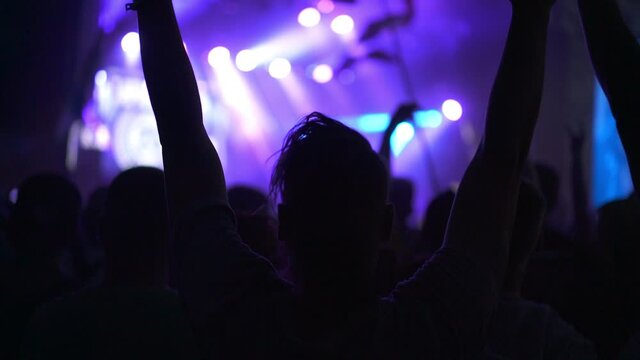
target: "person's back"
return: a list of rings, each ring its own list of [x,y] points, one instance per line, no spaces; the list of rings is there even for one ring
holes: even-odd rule
[[[138,11],[143,69],[162,144],[169,208],[175,232],[178,288],[196,336],[208,357],[255,358],[476,358],[483,350],[483,333],[503,275],[521,173],[535,127],[541,97],[547,24],[552,1],[513,0],[514,15],[502,66],[497,77],[487,117],[485,139],[464,176],[454,204],[444,246],[410,280],[398,285],[387,299],[376,299],[373,274],[380,242],[389,238],[393,212],[386,202],[388,177],[385,167],[365,138],[342,124],[314,112],[288,134],[271,182],[281,200],[279,207],[279,236],[289,248],[293,285],[281,281],[268,261],[252,252],[239,237],[227,197],[224,173],[220,159],[202,124],[203,115],[195,76],[184,48],[171,1],[137,2],[128,7]]]
[[[26,333],[23,351],[27,358],[105,359],[134,358],[190,359],[198,357],[193,336],[176,294],[167,288],[167,262],[168,228],[162,171],[150,168],[136,168],[124,172],[115,179],[109,188],[102,234],[105,246],[106,272],[104,282],[97,288],[84,290],[71,296],[49,303],[41,307],[32,318]]]
[[[39,174],[28,178],[19,186],[17,200],[10,212],[7,227],[7,240],[15,257],[0,279],[0,354],[0,358],[12,359],[17,357],[25,327],[34,310],[42,303],[75,290],[75,282],[62,272],[59,260],[76,235],[81,200],[79,192],[73,184],[63,177],[52,174]]]

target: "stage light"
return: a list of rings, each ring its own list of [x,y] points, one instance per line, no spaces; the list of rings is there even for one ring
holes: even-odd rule
[[[105,85],[108,79],[108,76],[106,71],[104,70],[100,70],[95,73],[94,81],[95,85],[100,87]]]
[[[94,142],[94,146],[97,150],[104,151],[108,149],[110,145],[111,136],[108,128],[104,124],[100,124],[95,131]]]
[[[214,68],[224,66],[230,62],[230,51],[226,48],[222,46],[219,46],[212,49],[208,54],[208,62],[210,66]]]
[[[86,127],[86,126],[82,128],[80,135],[80,143],[83,149],[87,150],[88,149],[92,149],[95,141],[95,135],[92,130],[88,127]]]
[[[283,58],[275,58],[270,64],[268,69],[269,73],[273,78],[278,79],[284,79],[290,74],[291,70],[291,63],[287,60]]]
[[[394,156],[399,156],[402,152],[415,136],[415,130],[412,124],[408,122],[401,122],[396,128],[390,139],[391,143],[391,149]]]
[[[317,9],[313,8],[306,8],[300,12],[298,16],[298,21],[301,26],[309,28],[317,26],[321,20],[321,14]]]
[[[320,64],[322,65],[318,65],[313,69],[312,76],[315,81],[322,84],[326,83],[332,80],[333,78],[333,70],[330,66],[325,64]]]
[[[442,114],[437,110],[430,110],[426,111],[418,111],[414,113],[414,120],[417,126],[423,128],[438,128],[442,123]]]
[[[391,119],[390,115],[386,113],[374,113],[370,114],[366,114],[359,117],[355,120],[356,128],[360,131],[366,133],[379,133],[385,131],[388,126],[389,126]]]
[[[240,71],[247,72],[254,70],[258,66],[258,61],[255,53],[251,50],[241,50],[236,56],[235,63],[236,61],[236,66]]]
[[[460,120],[463,114],[463,110],[461,105],[458,101],[451,99],[444,101],[442,108],[442,112],[444,116],[448,119],[452,121],[456,121]]]
[[[332,12],[335,8],[335,4],[330,0],[320,0],[317,5],[317,9],[321,12],[327,14]]]
[[[335,18],[331,23],[331,27],[334,32],[341,35],[346,35],[353,31],[354,27],[354,20],[348,15],[340,15]]]
[[[134,57],[139,55],[140,51],[140,45],[139,34],[136,32],[129,32],[122,38],[121,43],[121,47],[127,56]]]

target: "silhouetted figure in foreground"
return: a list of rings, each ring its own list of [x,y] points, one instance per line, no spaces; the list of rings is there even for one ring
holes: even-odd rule
[[[605,93],[616,121],[616,126],[626,154],[635,189],[640,189],[640,127],[638,123],[640,116],[640,52],[640,45],[634,35],[625,23],[620,10],[615,0],[579,0],[578,2],[590,56],[597,78]],[[599,339],[593,339],[599,344],[599,352],[602,358],[611,358],[616,356],[619,348],[617,339],[610,338],[611,333],[604,330],[599,333]],[[640,351],[631,356],[640,357]]]
[[[105,262],[104,245],[101,233],[102,220],[105,214],[105,209],[108,193],[108,187],[102,187],[97,189],[90,195],[89,200],[81,215],[81,219],[82,239],[78,247],[74,263],[78,276],[82,281],[85,286],[95,286],[102,282],[104,278]]]
[[[50,173],[29,177],[18,187],[18,197],[9,217],[7,227],[7,238],[15,256],[15,262],[6,273],[1,275],[0,292],[0,359],[13,359],[17,356],[27,322],[38,305],[74,290],[76,285],[73,280],[65,276],[61,270],[61,257],[77,235],[79,215],[81,206],[81,197],[76,187],[65,178]]]
[[[385,166],[364,137],[353,130],[321,114],[313,113],[288,133],[272,177],[272,186],[283,199],[279,207],[279,237],[288,245],[294,283],[290,285],[279,279],[270,263],[250,250],[239,238],[233,213],[229,208],[223,171],[217,154],[204,129],[197,85],[181,37],[170,1],[143,2],[138,9],[143,68],[162,143],[169,207],[176,236],[178,287],[196,336],[208,357],[259,358],[474,358],[483,351],[483,332],[503,281],[521,176],[538,115],[542,88],[548,18],[552,2],[513,0],[514,14],[505,52],[491,98],[483,142],[462,181],[454,205],[444,245],[411,279],[398,285],[389,297],[381,300],[374,295],[374,273],[379,244],[389,238],[393,213],[387,202],[388,178]]]
[[[500,300],[495,310],[489,327],[488,342],[487,346],[490,352],[507,358],[523,360],[532,359],[597,359],[595,349],[591,343],[578,333],[555,312],[550,306],[526,300],[521,297],[521,289],[529,257],[535,248],[542,231],[544,221],[545,203],[539,191],[531,183],[523,182],[520,191],[506,275]]]
[[[46,359],[198,359],[195,342],[176,294],[167,289],[167,268],[168,230],[163,172],[152,168],[136,168],[124,172],[115,179],[109,188],[102,234],[104,240],[106,259],[106,272],[104,281],[99,288],[88,289],[63,299],[43,305],[33,317],[26,333],[23,349],[26,358]]]

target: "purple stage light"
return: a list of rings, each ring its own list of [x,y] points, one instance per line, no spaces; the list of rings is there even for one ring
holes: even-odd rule
[[[323,64],[319,64],[321,65],[318,65],[313,69],[312,76],[315,81],[322,84],[327,83],[333,79],[333,70],[329,65]]]
[[[281,58],[276,58],[270,63],[268,71],[271,76],[276,79],[283,79],[287,77],[291,72],[291,63],[287,59]]]
[[[127,56],[132,57],[137,57],[140,52],[140,45],[139,34],[136,32],[129,32],[122,38],[121,43],[121,47]]]
[[[97,71],[94,78],[94,82],[96,86],[101,87],[99,86],[103,86],[107,83],[108,77],[108,75],[106,71],[104,70],[100,70],[98,71]]]
[[[451,99],[444,101],[442,108],[442,112],[444,116],[448,119],[452,121],[456,121],[460,120],[463,114],[463,109],[461,105],[458,101]]]
[[[313,8],[306,8],[300,12],[298,16],[298,22],[301,26],[309,28],[317,26],[321,20],[321,14],[317,9]]]
[[[322,0],[318,2],[317,7],[318,10],[323,13],[328,14],[334,11],[335,7],[335,4],[330,0]]]
[[[251,50],[241,50],[236,56],[235,63],[236,61],[236,66],[240,71],[247,72],[254,70],[258,66],[258,62],[256,54]]]
[[[230,62],[230,51],[226,48],[222,46],[219,46],[212,49],[208,54],[208,61],[209,65],[213,68],[217,68],[226,65]]]
[[[336,33],[340,35],[345,35],[350,33],[353,31],[355,24],[353,19],[348,15],[339,15],[332,21],[331,26],[332,30]]]

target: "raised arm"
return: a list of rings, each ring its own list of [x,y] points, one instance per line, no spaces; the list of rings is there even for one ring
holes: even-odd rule
[[[384,131],[382,141],[378,153],[388,169],[391,178],[392,177],[391,160],[391,137],[398,125],[404,121],[410,120],[413,118],[413,114],[418,108],[417,104],[411,103],[407,103],[399,106],[394,113],[388,126]]]
[[[513,11],[511,24],[502,60],[492,92],[489,105],[483,142],[463,178],[454,205],[446,236],[445,247],[459,250],[469,256],[482,268],[490,271],[496,284],[501,284],[509,249],[509,243],[514,221],[520,181],[538,116],[543,86],[547,28],[553,0],[512,0]]]
[[[162,147],[170,215],[175,235],[174,251],[178,289],[195,334],[208,358],[225,352],[229,345],[220,333],[225,314],[232,308],[244,305],[243,309],[254,309],[273,293],[287,290],[268,261],[252,252],[241,240],[237,232],[234,215],[228,205],[223,170],[217,154],[208,137],[202,122],[202,113],[196,81],[182,41],[171,0],[145,0],[140,2],[138,14],[144,74],[158,126]]]
[[[162,145],[170,213],[173,219],[179,219],[188,211],[198,205],[227,202],[225,180],[220,160],[205,131],[201,106],[196,80],[188,57],[185,50],[171,0],[147,0],[138,2],[138,16],[143,68],[146,82],[157,124]]]
[[[617,126],[628,160],[634,184],[636,189],[640,188],[640,100],[640,46],[634,36],[625,24],[615,0],[579,0],[579,5],[591,58],[598,79],[608,99],[617,122]]]
[[[489,103],[484,140],[464,175],[455,199],[443,246],[408,282],[399,285],[394,294],[396,298],[408,297],[422,299],[433,308],[445,337],[456,342],[454,347],[460,350],[450,358],[473,358],[483,347],[483,335],[503,284],[519,194],[520,182],[539,111],[543,82],[547,28],[552,2],[545,0],[513,0],[513,16],[505,50]]]

